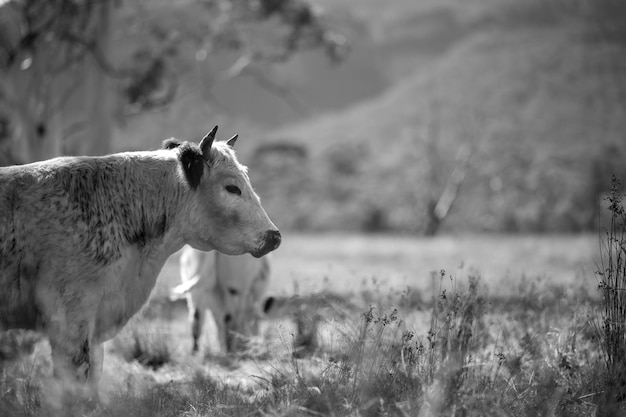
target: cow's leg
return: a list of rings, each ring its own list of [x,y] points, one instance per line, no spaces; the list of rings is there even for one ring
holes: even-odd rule
[[[53,329],[49,332],[49,336],[54,365],[54,377],[59,378],[66,379],[70,378],[76,381],[84,382],[88,379],[90,368],[90,363],[91,347],[87,333],[79,330],[75,333],[71,331],[56,331]],[[67,326],[70,328],[76,328],[76,326]]]
[[[90,410],[98,401],[96,381],[91,382],[92,366],[93,361],[92,356],[94,354],[87,331],[83,331],[84,325],[68,323],[64,331],[55,331],[51,329],[48,331],[54,368],[54,378],[57,382],[53,386],[49,400],[54,401],[50,404],[68,410],[81,410],[85,407]]]
[[[90,346],[89,367],[88,378],[91,391],[94,398],[98,398],[98,384],[102,376],[104,353],[104,348],[102,344],[98,343],[92,342]]]
[[[255,329],[256,319],[256,309],[252,298],[252,294],[250,292],[245,296],[238,294],[229,300],[233,303],[229,306],[230,314],[225,319],[225,323],[227,330],[227,347],[229,352],[241,351],[246,340],[252,335],[256,335]]]
[[[76,400],[92,399],[97,398],[97,392],[93,391],[94,386],[87,384],[92,364],[92,352],[91,339],[96,321],[92,313],[95,302],[95,296],[91,297],[83,292],[72,291],[72,288],[43,286],[36,289],[36,301],[44,319],[43,325],[50,344],[53,363],[53,378],[58,382],[51,385],[51,394],[57,393],[47,398],[55,403],[60,400],[62,406],[76,404]],[[60,288],[67,292],[59,292]]]
[[[231,313],[224,314],[222,320],[223,324],[222,337],[224,341],[222,346],[226,353],[231,353],[236,346],[234,342],[235,335],[237,334],[236,325],[236,320]]]
[[[187,299],[188,317],[191,329],[192,341],[192,355],[196,353],[199,349],[199,340],[201,336],[206,314],[205,309],[205,304],[202,299],[199,299],[197,294],[191,293],[187,293]]]
[[[268,297],[261,306],[262,300],[267,290],[268,284],[269,265],[267,259],[263,257],[263,268],[261,272],[254,281],[251,288],[251,297],[248,304],[252,309],[249,319],[250,323],[250,334],[256,336],[259,334],[259,320],[270,310],[274,300],[273,297]]]
[[[207,308],[210,309],[216,326],[217,334],[217,339],[220,353],[228,353],[227,335],[228,331],[226,324],[228,317],[227,304],[225,301],[221,287],[215,287],[208,292],[205,299]]]
[[[206,315],[206,311],[201,307],[194,307],[190,313],[192,338],[193,338],[192,355],[199,351],[199,342],[204,324]]]

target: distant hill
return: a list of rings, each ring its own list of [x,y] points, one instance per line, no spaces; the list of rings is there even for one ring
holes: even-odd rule
[[[604,29],[612,16],[591,16],[608,20],[590,21],[577,10],[549,7],[534,1],[520,7],[506,1],[470,16],[453,1],[392,20],[394,39],[411,39],[398,48],[399,60],[417,59],[429,43],[410,38],[414,32],[440,46],[429,50],[429,57],[382,93],[341,111],[336,111],[274,131],[267,140],[301,147],[308,157],[282,164],[278,155],[269,165],[265,160],[256,161],[255,174],[266,205],[286,227],[320,230],[338,229],[423,232],[427,226],[429,207],[436,202],[456,164],[457,155],[462,149],[472,152],[458,197],[441,229],[451,231],[573,231],[594,229],[598,221],[598,196],[609,183],[610,173],[626,174],[623,162],[626,151],[626,81],[623,75],[626,67],[625,38],[613,37]],[[431,17],[430,33],[419,29],[421,11]],[[388,46],[384,38],[379,44]]]

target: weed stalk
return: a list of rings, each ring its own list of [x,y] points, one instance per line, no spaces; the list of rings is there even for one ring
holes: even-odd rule
[[[608,209],[611,213],[610,226],[603,245],[601,241],[601,270],[597,272],[599,280],[599,288],[603,297],[602,331],[604,356],[607,372],[606,401],[613,403],[623,400],[626,396],[626,334],[625,330],[626,320],[626,216],[622,202],[621,183],[617,177],[613,176],[611,182],[611,190],[605,199],[609,202]]]

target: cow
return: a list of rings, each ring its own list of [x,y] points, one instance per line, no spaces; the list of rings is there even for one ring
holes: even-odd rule
[[[278,248],[281,242],[280,232],[268,217],[250,183],[246,167],[239,163],[233,149],[237,135],[226,141],[214,141],[217,125],[198,143],[167,139],[160,150],[127,152],[98,157],[61,157],[25,165],[0,168],[0,330],[16,328],[31,329],[43,332],[49,340],[53,359],[53,375],[84,382],[96,399],[103,358],[103,342],[115,336],[147,301],[159,273],[167,258],[187,244],[204,251],[216,250],[233,255],[249,253],[258,258]]]
[[[171,298],[176,299],[186,295],[192,338],[192,355],[199,350],[199,342],[206,317],[206,311],[210,310],[216,325],[219,350],[223,353],[229,353],[237,350],[239,338],[258,334],[258,321],[271,306],[273,298],[263,299],[268,285],[270,270],[269,256],[257,259],[249,255],[235,256],[226,255],[218,252],[202,252],[186,246],[180,255],[180,273],[182,283],[173,289]]]

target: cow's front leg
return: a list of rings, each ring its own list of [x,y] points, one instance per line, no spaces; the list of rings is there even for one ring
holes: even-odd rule
[[[103,348],[99,345],[92,345],[87,337],[79,341],[74,338],[67,338],[72,339],[74,348],[69,348],[69,344],[60,342],[58,338],[50,338],[54,364],[54,377],[55,381],[46,398],[47,403],[54,409],[61,411],[66,415],[84,415],[89,413],[99,404],[99,398],[97,384],[100,373],[103,355]]]
[[[97,383],[101,373],[103,350],[99,344],[92,344],[89,335],[89,324],[85,321],[79,322],[69,322],[64,325],[51,328],[49,332],[49,337],[54,368],[54,377],[63,389],[62,395],[70,395],[89,400],[97,400]]]
[[[43,286],[37,289],[37,300],[43,316],[48,318],[45,327],[50,344],[54,368],[54,377],[68,384],[84,388],[90,371],[91,361],[91,338],[94,328],[95,318],[90,314],[97,299],[84,291],[78,291],[74,288]]]
[[[76,338],[66,334],[58,336],[50,337],[50,342],[52,355],[54,366],[54,377],[69,382],[85,382],[88,378],[90,367],[90,344],[87,337],[81,338]]]
[[[102,376],[103,363],[104,355],[104,349],[103,344],[94,342],[90,343],[90,349],[89,362],[88,381],[90,386],[91,394],[92,398],[97,400],[99,398],[98,393],[98,384]]]

